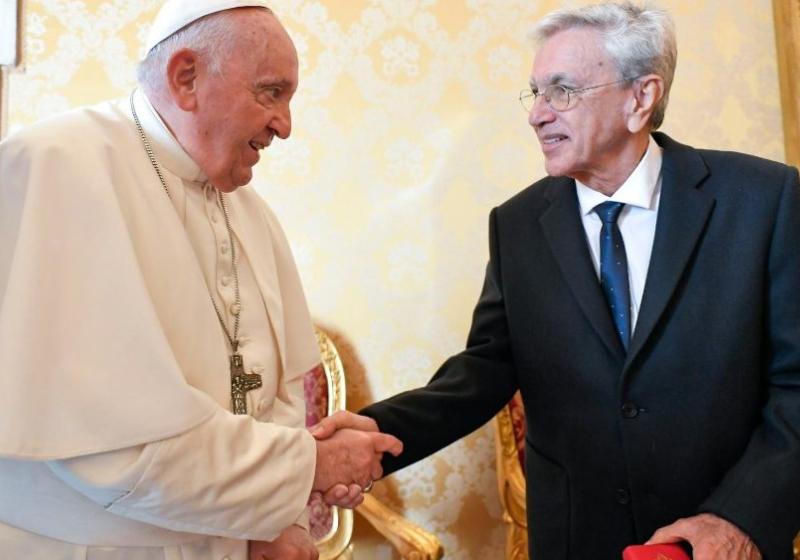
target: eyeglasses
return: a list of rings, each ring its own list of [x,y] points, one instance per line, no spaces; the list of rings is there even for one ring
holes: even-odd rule
[[[588,87],[576,89],[571,89],[563,85],[557,84],[550,85],[541,92],[529,88],[525,88],[520,91],[519,99],[526,112],[530,112],[537,98],[543,95],[546,101],[551,108],[556,111],[565,111],[570,105],[572,95],[628,81],[632,81],[633,79],[624,78],[616,81]]]

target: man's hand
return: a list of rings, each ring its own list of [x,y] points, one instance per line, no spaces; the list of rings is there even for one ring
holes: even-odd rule
[[[357,415],[346,410],[342,410],[322,419],[319,424],[310,428],[310,433],[318,440],[329,439],[337,430],[346,428],[369,432],[379,432],[378,424],[371,418],[364,416]]]
[[[337,431],[327,439],[317,441],[317,465],[312,490],[325,492],[337,484],[357,484],[362,490],[371,487],[372,482],[380,478],[383,472],[380,462],[384,452],[388,452],[395,456],[402,452],[402,442],[393,436],[376,432],[366,432],[345,428]]]
[[[646,544],[662,544],[678,542],[684,540],[689,542],[693,548],[693,560],[761,560],[762,556],[752,540],[736,526],[729,522],[712,514],[704,513],[699,515],[679,520],[672,524],[657,530]]]
[[[276,540],[270,542],[262,541],[250,541],[250,560],[317,560],[319,556],[318,552],[308,531],[296,525],[292,525],[283,531]]]

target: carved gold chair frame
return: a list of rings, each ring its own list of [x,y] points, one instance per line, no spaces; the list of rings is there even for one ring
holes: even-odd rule
[[[437,560],[443,557],[443,546],[437,537],[404,518],[370,494],[366,494],[364,502],[355,510],[362,516],[386,539],[393,545],[402,558],[412,560]],[[328,335],[321,329],[317,327],[316,334],[327,382],[328,396],[328,416],[346,408],[346,395],[345,372],[336,347]],[[353,548],[351,541],[353,529],[353,511],[334,508],[334,523],[328,534],[317,541],[317,547],[320,553],[320,560],[347,559],[352,558]]]
[[[528,560],[528,539],[526,509],[526,482],[525,475],[519,452],[519,444],[520,438],[516,430],[511,405],[506,405],[496,416],[493,423],[496,437],[496,463],[498,474],[497,480],[500,498],[503,509],[503,520],[507,527],[506,538],[506,560]]]

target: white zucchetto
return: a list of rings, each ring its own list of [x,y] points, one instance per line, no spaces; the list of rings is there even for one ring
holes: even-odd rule
[[[154,21],[146,42],[146,54],[159,43],[184,27],[205,16],[230,9],[250,7],[271,8],[264,0],[168,0],[162,7]]]

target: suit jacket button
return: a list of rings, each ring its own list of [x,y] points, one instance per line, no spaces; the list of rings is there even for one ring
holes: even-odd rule
[[[619,488],[617,495],[617,503],[621,505],[626,505],[630,503],[630,496],[628,492],[624,489]]]
[[[622,412],[623,416],[629,419],[632,419],[638,416],[639,410],[636,404],[632,402],[625,402],[622,407]]]

